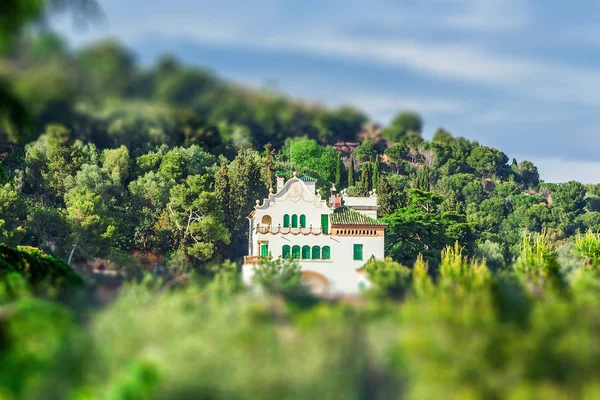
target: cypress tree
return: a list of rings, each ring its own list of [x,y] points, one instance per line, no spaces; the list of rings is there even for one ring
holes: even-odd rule
[[[374,165],[372,175],[372,188],[378,190],[380,170],[381,166],[380,165],[380,156],[376,154],[376,159]]]
[[[364,162],[361,167],[361,173],[360,192],[362,196],[367,196],[371,190],[372,186],[371,187],[372,181],[372,164],[369,162]]]
[[[231,189],[229,177],[229,173],[228,166],[226,161],[221,161],[221,165],[216,177],[215,184],[215,196],[223,211],[227,219],[229,219],[231,212]],[[228,229],[230,226],[228,223]]]
[[[340,153],[338,153],[336,166],[335,185],[338,190],[339,190],[343,187],[344,181],[343,183],[344,173],[344,165]]]
[[[418,170],[414,181],[413,182],[413,188],[425,191],[430,191],[430,170],[429,166],[425,165]]]
[[[386,177],[383,175],[379,181],[379,188],[377,194],[377,202],[379,206],[378,213],[379,217],[393,213],[395,208],[395,203],[393,189]]]
[[[348,187],[350,187],[354,186],[355,182],[354,181],[354,164],[353,155],[351,155],[350,158],[348,172]]]
[[[274,161],[275,151],[272,145],[269,143],[264,146],[265,151],[263,159],[262,178],[265,185],[267,189],[275,186],[275,180]]]

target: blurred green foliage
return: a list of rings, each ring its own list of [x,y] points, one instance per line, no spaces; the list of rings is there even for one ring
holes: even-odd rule
[[[305,307],[295,307],[297,298],[286,296],[280,290],[248,292],[238,284],[240,278],[231,266],[223,265],[216,278],[207,282],[192,280],[177,288],[150,277],[138,283],[127,283],[114,303],[90,315],[86,324],[77,323],[72,310],[57,303],[26,296],[0,305],[0,394],[7,399],[122,399],[257,398],[276,399],[331,398],[382,399],[411,398],[531,399],[598,398],[599,353],[593,343],[600,339],[600,274],[595,265],[581,263],[565,280],[562,296],[550,285],[532,285],[523,275],[550,282],[549,268],[555,264],[556,251],[544,244],[545,238],[525,238],[520,247],[520,260],[513,269],[493,272],[484,263],[467,258],[458,244],[444,249],[436,279],[429,276],[427,263],[421,258],[409,269],[389,259],[369,262],[366,266],[375,296],[365,296],[360,302],[316,301]],[[261,282],[280,282],[279,289],[296,285],[293,264],[265,263]]]

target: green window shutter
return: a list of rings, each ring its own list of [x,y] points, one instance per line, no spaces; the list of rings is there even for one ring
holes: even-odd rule
[[[329,234],[329,215],[327,214],[322,214],[321,217],[321,225],[322,233],[327,234]]]
[[[300,226],[301,228],[305,228],[306,226],[306,216],[304,215],[300,215]]]
[[[268,244],[261,244],[261,256],[264,257],[268,257]]]
[[[363,260],[363,245],[361,244],[354,244],[354,260]]]
[[[283,227],[289,227],[290,223],[290,216],[287,214],[285,214],[283,218]]]
[[[284,258],[285,259],[290,257],[290,246],[288,245],[284,245],[282,248],[282,258]]]
[[[312,259],[317,259],[315,260],[321,259],[321,250],[320,246],[313,246],[312,249]]]
[[[297,228],[298,226],[298,217],[295,213],[291,218],[291,224],[292,228]]]
[[[328,246],[324,246],[322,249],[322,259],[325,260],[329,260],[331,255],[330,254],[330,247]]]
[[[301,250],[300,246],[296,245],[295,244],[292,248],[292,258],[295,259],[299,259],[301,254]]]
[[[302,247],[301,256],[302,259],[310,259],[311,254],[311,250],[310,246],[306,245]]]

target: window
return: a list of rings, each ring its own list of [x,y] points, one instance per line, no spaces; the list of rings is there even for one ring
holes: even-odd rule
[[[269,256],[268,243],[262,243],[261,246],[261,256],[263,257],[267,257]]]
[[[353,254],[354,256],[354,260],[363,260],[363,245],[361,244],[354,244]]]
[[[261,223],[264,225],[271,225],[272,223],[272,219],[270,215],[264,215],[261,220]]]
[[[330,258],[330,247],[328,246],[323,246],[322,251],[322,259],[325,260],[329,260]]]
[[[288,245],[284,245],[282,248],[282,258],[284,258],[285,259],[290,257],[290,246]]]
[[[283,227],[287,227],[286,228],[290,226],[290,216],[287,214],[285,214],[283,218]]]
[[[300,259],[301,253],[301,247],[298,245],[294,245],[291,250],[293,259]]]
[[[298,226],[298,217],[295,213],[291,218],[291,224],[292,228],[297,228]]]
[[[311,250],[310,246],[306,245],[302,247],[301,254],[301,258],[304,259],[310,259],[311,254]]]
[[[321,259],[321,250],[320,246],[313,246],[312,249],[312,259],[319,260],[317,259]]]
[[[295,244],[292,248],[292,258],[295,259],[299,259],[301,254],[301,250],[300,246],[296,245]]]
[[[329,215],[327,214],[322,214],[321,217],[321,225],[322,233],[324,234],[328,234],[329,232],[328,226],[329,224]]]
[[[300,227],[302,228],[306,228],[306,216],[304,215],[300,215]]]

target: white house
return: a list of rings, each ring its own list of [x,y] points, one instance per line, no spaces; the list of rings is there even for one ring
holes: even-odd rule
[[[302,269],[302,279],[317,293],[325,295],[341,295],[356,294],[368,284],[362,266],[372,257],[379,259],[384,259],[384,232],[386,224],[376,219],[377,207],[377,198],[375,193],[363,198],[345,196],[345,191],[338,195],[333,186],[329,202],[322,198],[319,190],[315,190],[317,180],[307,177],[297,177],[294,172],[294,177],[285,182],[283,176],[278,176],[276,194],[271,188],[269,196],[261,204],[259,200],[249,218],[248,256],[244,257],[243,281],[250,284],[256,266],[262,257],[285,258],[290,257],[297,259]]]

